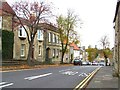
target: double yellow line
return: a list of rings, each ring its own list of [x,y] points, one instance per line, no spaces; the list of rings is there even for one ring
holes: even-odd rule
[[[79,90],[85,87],[89,81],[95,74],[96,72],[97,74],[97,71],[101,68],[99,67],[97,68],[91,73],[81,82],[72,90]]]

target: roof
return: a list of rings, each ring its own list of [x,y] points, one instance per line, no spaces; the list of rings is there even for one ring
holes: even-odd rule
[[[55,32],[58,32],[57,27],[53,25],[51,24],[53,23],[40,23],[39,26],[43,29],[47,30],[51,30]]]
[[[15,15],[15,13],[11,7],[7,2],[2,2],[0,0],[0,3],[2,3],[2,7],[0,7],[0,15],[4,14],[2,13],[5,12]]]
[[[119,8],[120,4],[120,0],[117,1],[117,2],[115,14],[113,22],[115,22],[116,18]]]
[[[80,48],[73,42],[70,44],[71,48],[72,46],[74,50],[80,50]]]

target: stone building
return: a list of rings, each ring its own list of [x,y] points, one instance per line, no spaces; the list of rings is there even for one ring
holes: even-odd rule
[[[45,61],[59,63],[60,61],[60,50],[61,48],[59,40],[59,34],[56,28],[56,27],[53,26],[53,25],[45,23],[43,23],[39,25],[41,29],[38,29],[35,37],[33,47],[33,51],[32,58],[33,58],[38,61],[42,62]],[[14,48],[13,53],[14,51],[13,58],[16,59],[21,60],[25,60],[27,59],[29,44],[28,42],[26,33],[24,29],[21,25],[19,25],[15,28],[14,33]]]
[[[7,30],[12,31],[13,29],[13,21],[15,14],[15,13],[8,3],[4,0],[0,1],[1,6],[0,9],[0,29],[5,30]]]
[[[114,51],[114,73],[115,75],[120,76],[120,0],[118,0],[116,7],[116,10],[114,19],[115,27],[114,25],[115,33],[115,38]]]
[[[57,29],[57,27],[56,27],[51,24],[49,24],[45,23],[40,26],[43,28],[44,32],[43,36],[44,34],[43,46],[44,60],[48,61],[46,62],[60,63],[61,58],[61,54],[60,49],[61,51],[61,45],[59,37],[59,33]]]
[[[13,55],[13,59],[22,60],[27,60],[27,58],[29,46],[27,35],[24,29],[21,25],[17,25],[19,26],[15,27],[13,33],[14,31],[14,44]],[[34,58],[34,59],[39,61],[43,61],[43,30],[38,30],[34,39],[33,50],[32,58]],[[29,33],[29,29],[27,27],[27,29]]]

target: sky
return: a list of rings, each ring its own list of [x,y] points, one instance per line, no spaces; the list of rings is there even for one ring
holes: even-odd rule
[[[114,45],[114,36],[113,21],[115,13],[116,6],[117,0],[42,0],[48,2],[52,2],[52,6],[54,6],[54,8],[53,13],[58,16],[62,14],[64,16],[66,16],[68,8],[74,11],[74,13],[78,15],[81,20],[83,24],[81,26],[82,28],[79,26],[75,28],[75,31],[77,31],[80,37],[81,42],[81,46],[89,47],[87,46],[92,45],[90,46],[95,47],[96,44],[98,48],[101,48],[99,40],[105,35],[107,35],[109,39],[110,44],[110,48],[112,48]],[[5,0],[9,3],[12,3],[11,0]],[[31,0],[26,0],[29,1]]]

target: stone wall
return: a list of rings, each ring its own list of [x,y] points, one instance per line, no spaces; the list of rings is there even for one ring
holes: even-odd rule
[[[116,9],[115,20],[114,19],[115,23],[115,39],[114,52],[114,72],[115,76],[120,76],[120,2],[118,2],[117,5]]]
[[[6,15],[4,16],[2,16],[2,28],[3,30],[7,30],[12,31],[12,20],[13,16],[11,15],[7,15],[9,16]]]

